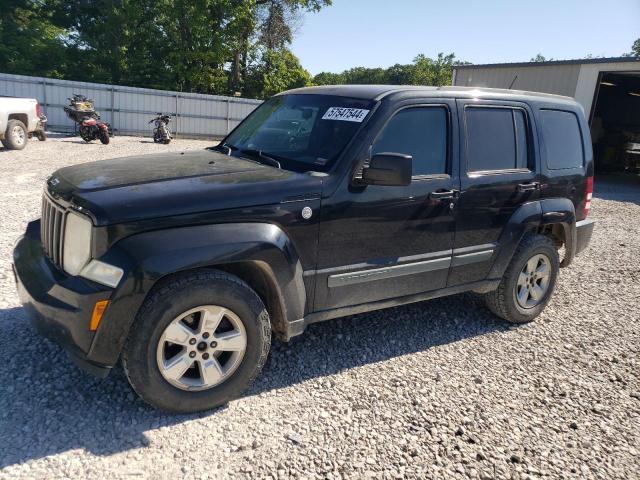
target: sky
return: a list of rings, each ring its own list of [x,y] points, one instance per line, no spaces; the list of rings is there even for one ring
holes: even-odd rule
[[[306,13],[291,48],[306,69],[314,75],[323,71],[339,72],[356,66],[375,67],[387,67],[396,63],[410,63],[419,52],[433,58],[440,52],[456,54],[456,58],[477,64],[527,61],[539,53],[548,58],[561,59],[579,58],[588,55],[614,57],[630,51],[633,41],[640,37],[640,0],[476,0],[333,0],[333,4],[317,13]]]

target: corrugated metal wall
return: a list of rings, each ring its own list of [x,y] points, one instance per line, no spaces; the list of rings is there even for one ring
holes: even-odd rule
[[[159,112],[178,116],[172,120],[171,129],[178,137],[223,137],[263,101],[259,100],[128,87],[6,74],[0,73],[0,95],[35,98],[39,101],[48,119],[48,130],[68,132],[74,131],[75,125],[66,115],[63,108],[73,94],[82,94],[94,100],[95,107],[103,119],[111,124],[117,134],[149,135],[153,127],[147,123]]]
[[[509,88],[514,80],[512,88],[516,90],[526,90],[570,96],[574,97],[581,65],[577,64],[570,64],[566,65],[555,65],[537,66],[533,65],[524,67],[511,66],[507,67],[484,67],[474,68],[456,67],[454,86],[466,86],[500,88]]]

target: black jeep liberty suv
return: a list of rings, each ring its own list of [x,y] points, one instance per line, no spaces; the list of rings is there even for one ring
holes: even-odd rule
[[[206,150],[99,161],[60,169],[48,179],[43,195],[41,219],[30,223],[14,250],[14,267],[20,298],[39,332],[64,346],[76,363],[93,373],[104,377],[120,358],[133,389],[150,404],[169,411],[192,412],[219,406],[240,395],[258,375],[268,355],[272,333],[285,341],[304,332],[305,325],[338,317],[468,291],[482,293],[490,310],[510,323],[533,321],[550,300],[560,267],[565,267],[589,244],[594,224],[588,217],[593,187],[593,160],[588,127],[581,107],[569,97],[491,89],[378,86],[330,86],[298,89],[277,95],[260,106],[217,146]]]

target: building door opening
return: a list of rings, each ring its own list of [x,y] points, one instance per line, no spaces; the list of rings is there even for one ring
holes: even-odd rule
[[[591,133],[593,145],[596,173],[640,173],[640,72],[602,72],[595,93],[591,119]]]

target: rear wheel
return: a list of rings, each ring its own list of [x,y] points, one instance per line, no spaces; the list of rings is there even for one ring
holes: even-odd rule
[[[9,120],[7,124],[7,128],[5,132],[5,137],[2,143],[7,149],[18,150],[24,149],[27,143],[28,136],[26,127],[20,120]]]
[[[105,144],[109,144],[110,140],[109,134],[107,130],[105,129],[100,129],[99,134],[99,138],[101,143],[107,145]]]
[[[258,295],[245,283],[236,277],[220,271],[205,271],[182,276],[151,293],[141,309],[132,328],[123,353],[123,365],[132,387],[148,403],[164,410],[186,413],[207,410],[224,404],[240,395],[253,381],[263,367],[269,351],[271,331],[268,313]]]
[[[502,280],[497,289],[484,295],[487,307],[495,314],[511,323],[526,323],[535,319],[547,305],[554,290],[559,270],[559,262],[558,253],[551,239],[542,235],[528,235],[523,239],[505,273]]]

